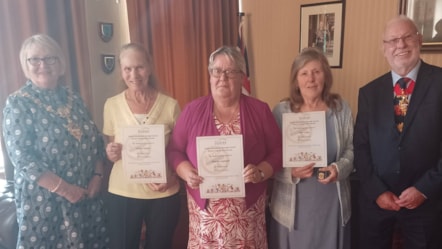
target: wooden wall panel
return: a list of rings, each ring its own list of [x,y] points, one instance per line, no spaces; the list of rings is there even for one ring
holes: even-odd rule
[[[300,5],[322,2],[323,1],[303,0],[299,1],[287,0],[242,0],[243,11],[246,15],[246,32],[252,83],[252,94],[258,98],[268,103],[271,108],[282,98],[288,95],[288,82],[291,63],[299,51]],[[358,0],[347,0],[345,4],[345,19],[343,49],[343,59],[342,68],[332,70],[335,84],[333,90],[341,94],[350,104],[355,116],[356,112],[358,89],[376,77],[388,71],[389,67],[382,54],[381,47],[381,36],[385,22],[399,13],[399,0],[372,0],[368,1]],[[423,53],[422,58],[427,62],[437,65],[442,66],[442,53]]]

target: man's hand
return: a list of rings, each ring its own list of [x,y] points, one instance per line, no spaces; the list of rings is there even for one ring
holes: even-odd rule
[[[422,193],[414,187],[409,187],[403,191],[396,202],[396,204],[402,207],[409,209],[414,209],[420,206],[426,199]]]
[[[399,199],[396,195],[389,191],[387,191],[378,196],[378,197],[376,200],[377,205],[381,208],[386,210],[395,211],[399,211],[401,207],[396,203]]]

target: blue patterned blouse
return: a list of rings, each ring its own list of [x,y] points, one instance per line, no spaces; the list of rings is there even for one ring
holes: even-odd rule
[[[15,168],[15,192],[19,230],[17,248],[106,248],[108,241],[104,207],[101,198],[83,200],[75,204],[71,203],[64,198],[38,185],[37,181],[42,174],[49,171],[61,177],[66,182],[86,188],[93,175],[96,161],[104,158],[104,147],[102,138],[79,96],[73,93],[66,86],[59,86],[54,89],[41,89],[28,80],[25,86],[8,97],[3,113],[3,133],[8,154]]]

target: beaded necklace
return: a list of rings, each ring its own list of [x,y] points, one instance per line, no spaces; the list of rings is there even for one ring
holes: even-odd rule
[[[60,117],[66,120],[67,124],[63,124],[63,125],[71,135],[77,139],[79,141],[80,141],[83,133],[79,126],[71,119],[71,114],[73,99],[73,94],[70,88],[67,89],[68,93],[67,98],[68,100],[66,105],[59,107],[55,112],[54,108],[50,105],[45,104],[41,102],[41,100],[33,96],[26,92],[21,92],[22,96],[29,98],[39,107],[46,110],[48,112],[55,115]]]

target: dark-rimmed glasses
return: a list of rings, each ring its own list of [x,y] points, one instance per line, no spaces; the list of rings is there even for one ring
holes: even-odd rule
[[[41,62],[43,62],[47,65],[52,65],[57,61],[58,57],[56,56],[49,56],[41,58],[37,57],[31,57],[27,59],[28,63],[34,66],[37,66],[41,64]]]
[[[231,69],[223,70],[220,68],[212,68],[211,70],[210,68],[210,73],[213,77],[218,78],[220,78],[223,74],[228,78],[232,78],[239,74],[243,72],[241,70],[237,70]]]
[[[415,34],[409,34],[402,37],[392,39],[388,40],[383,40],[384,44],[386,44],[392,47],[393,47],[397,46],[400,41],[404,42],[402,43],[410,44],[416,40],[418,33],[413,33]]]

